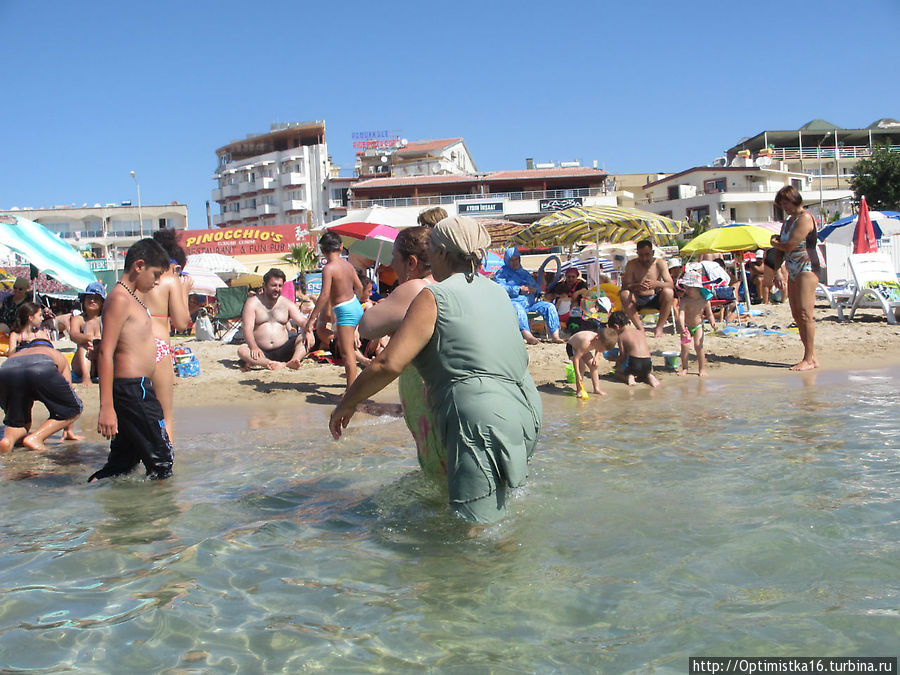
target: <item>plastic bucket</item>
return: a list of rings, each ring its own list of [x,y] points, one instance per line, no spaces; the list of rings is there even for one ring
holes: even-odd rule
[[[565,367],[566,373],[566,379],[568,383],[575,383],[576,379],[574,365],[571,363],[567,363]]]
[[[665,367],[669,370],[677,370],[680,366],[680,353],[676,351],[663,351],[662,355],[665,361]]]

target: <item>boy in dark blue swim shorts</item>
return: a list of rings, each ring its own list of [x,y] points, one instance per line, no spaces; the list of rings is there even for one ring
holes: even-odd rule
[[[638,381],[645,382],[655,388],[660,384],[652,373],[652,363],[645,333],[633,327],[624,311],[615,311],[609,317],[607,325],[618,333],[619,354],[615,371],[617,379],[626,382],[630,387]]]
[[[98,358],[100,381],[100,409],[97,432],[111,440],[109,457],[105,466],[91,476],[88,481],[130,473],[139,462],[143,463],[150,479],[164,479],[172,475],[173,451],[166,429],[162,408],[154,393],[151,378],[156,365],[156,349],[151,328],[151,315],[144,302],[144,294],[157,285],[161,274],[169,267],[169,255],[155,240],[147,238],[136,242],[126,254],[124,275],[109,293],[103,312],[103,329]]]

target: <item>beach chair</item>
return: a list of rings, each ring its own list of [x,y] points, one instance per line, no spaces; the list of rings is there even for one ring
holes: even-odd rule
[[[856,311],[861,307],[873,307],[882,309],[888,322],[893,325],[898,323],[896,313],[900,308],[900,285],[890,257],[884,253],[862,253],[849,255],[849,264],[855,285],[855,293],[849,314],[849,320],[853,320]]]
[[[830,286],[825,284],[820,283],[816,289],[816,297],[825,299],[829,304],[831,308],[836,310],[839,321],[846,321],[844,310],[851,308],[855,295],[855,287],[846,280],[840,280],[835,284]]]
[[[231,342],[241,326],[241,317],[243,308],[249,293],[249,286],[236,286],[216,289],[215,316],[211,317],[215,336],[223,342]]]

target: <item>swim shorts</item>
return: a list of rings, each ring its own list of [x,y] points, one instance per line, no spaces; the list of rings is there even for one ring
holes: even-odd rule
[[[155,360],[157,364],[168,356],[172,355],[171,347],[167,341],[158,338],[154,338],[156,349],[156,355]]]
[[[268,360],[282,362],[286,363],[292,359],[294,355],[296,342],[299,336],[298,334],[289,334],[288,339],[285,343],[278,347],[270,349],[260,349]]]
[[[628,356],[624,365],[624,373],[627,375],[633,375],[637,381],[647,381],[648,377],[652,370],[652,361],[650,357],[638,357]]]
[[[660,294],[656,292],[656,294],[649,296],[634,295],[635,304],[637,309],[642,309],[646,308],[655,309],[660,309]]]
[[[19,428],[28,427],[32,421],[32,409],[35,401],[39,401],[47,408],[50,418],[56,420],[67,420],[77,417],[83,411],[83,405],[71,386],[59,372],[52,358],[44,354],[29,354],[7,360],[0,368],[0,406],[5,412],[4,425]]]
[[[88,481],[130,473],[139,462],[143,462],[150,479],[165,479],[172,475],[173,449],[167,434],[162,408],[155,394],[151,379],[143,377],[131,378],[116,378],[113,382],[113,403],[117,418],[118,432],[111,442],[109,455],[105,466],[90,477]]]
[[[569,344],[567,342],[566,347],[566,353],[570,358],[574,356],[574,352],[573,347]]]
[[[337,326],[356,326],[362,318],[364,310],[359,302],[358,298],[355,296],[350,299],[333,307]]]

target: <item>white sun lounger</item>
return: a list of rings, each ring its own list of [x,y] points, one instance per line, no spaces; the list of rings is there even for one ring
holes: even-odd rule
[[[837,311],[839,321],[845,321],[844,309],[851,309],[856,294],[855,287],[845,280],[839,280],[837,284],[830,286],[820,283],[816,290],[816,297],[822,297],[827,300],[831,308]]]
[[[865,254],[850,254],[849,259],[849,266],[855,282],[855,293],[848,318],[852,321],[858,308],[863,307],[872,307],[881,308],[890,324],[899,323],[894,312],[900,308],[900,289],[897,288],[898,278],[890,257],[884,253],[869,253]],[[876,287],[880,282],[887,288],[887,293]]]

